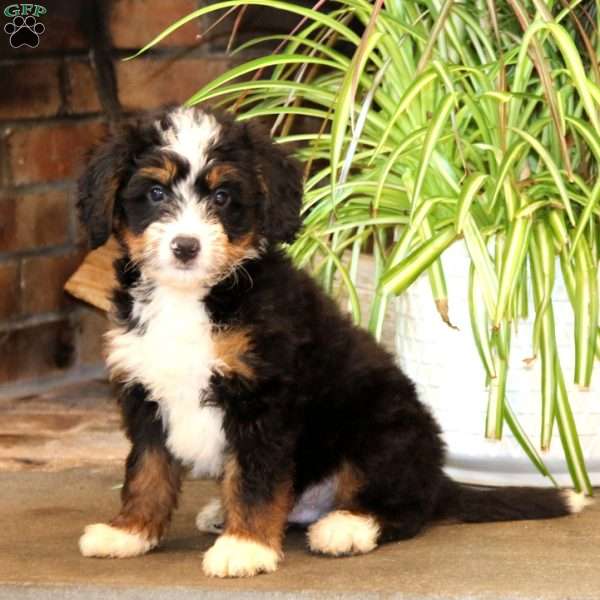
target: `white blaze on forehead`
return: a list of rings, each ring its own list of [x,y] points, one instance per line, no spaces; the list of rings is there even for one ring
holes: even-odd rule
[[[169,113],[169,125],[166,130],[162,130],[158,121],[156,125],[160,132],[163,139],[165,148],[180,155],[190,163],[191,169],[190,177],[193,181],[208,161],[208,149],[217,138],[220,132],[220,127],[214,116],[192,108],[180,107]]]

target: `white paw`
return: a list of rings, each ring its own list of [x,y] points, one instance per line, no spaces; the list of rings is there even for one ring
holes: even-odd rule
[[[275,572],[280,557],[275,550],[263,544],[236,536],[224,534],[220,536],[209,550],[205,553],[203,561],[203,571],[207,576],[216,577],[248,577],[263,573]]]
[[[341,510],[330,513],[308,528],[308,540],[310,549],[315,552],[338,556],[342,555],[367,553],[377,547],[377,541],[381,530],[374,517],[355,514]]]
[[[84,533],[79,540],[79,548],[82,555],[88,557],[116,557],[120,558],[136,556],[144,554],[153,548],[158,544],[158,540],[149,540],[140,534],[113,527],[109,525],[101,523],[89,525],[85,528]]]
[[[586,496],[582,493],[578,493],[573,490],[566,489],[562,491],[563,498],[567,506],[567,508],[571,514],[575,514],[581,512],[584,508],[593,504],[593,499]]]
[[[219,498],[214,498],[208,502],[196,516],[196,526],[201,532],[218,534],[222,533],[224,522],[224,513],[221,501]]]

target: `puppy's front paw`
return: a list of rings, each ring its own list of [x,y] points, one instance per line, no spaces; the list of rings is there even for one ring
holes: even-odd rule
[[[207,576],[216,577],[248,577],[263,573],[275,572],[280,558],[276,551],[264,544],[232,535],[225,534],[219,537],[212,547],[205,553],[203,561],[203,571]]]
[[[153,548],[158,544],[158,540],[149,540],[139,533],[131,532],[101,523],[87,525],[79,541],[79,548],[82,555],[86,557],[109,557],[120,558],[137,556],[144,554]]]

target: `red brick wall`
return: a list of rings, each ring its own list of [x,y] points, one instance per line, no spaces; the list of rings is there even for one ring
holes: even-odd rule
[[[114,97],[93,60],[103,51],[104,65],[116,82],[118,102],[126,113],[182,101],[232,64],[225,51],[232,20],[222,23],[208,37],[199,37],[211,19],[195,20],[164,41],[158,50],[140,59],[127,62],[119,60],[147,42],[171,22],[204,4],[201,0],[84,0],[37,0],[48,9],[41,19],[46,29],[37,48],[11,48],[3,28],[8,19],[0,13],[0,231],[0,393],[16,386],[45,385],[66,377],[84,377],[101,369],[100,336],[106,325],[104,316],[66,296],[61,289],[86,252],[75,214],[75,182],[87,151],[110,126],[109,114],[114,116]],[[254,8],[245,15],[240,39],[274,30],[289,31],[298,18]]]

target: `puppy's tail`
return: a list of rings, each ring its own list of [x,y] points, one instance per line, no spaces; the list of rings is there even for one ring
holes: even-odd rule
[[[437,512],[438,518],[454,518],[467,523],[555,518],[580,512],[591,500],[583,495],[570,490],[564,490],[553,488],[509,487],[483,490],[462,485],[447,478],[444,483]]]

